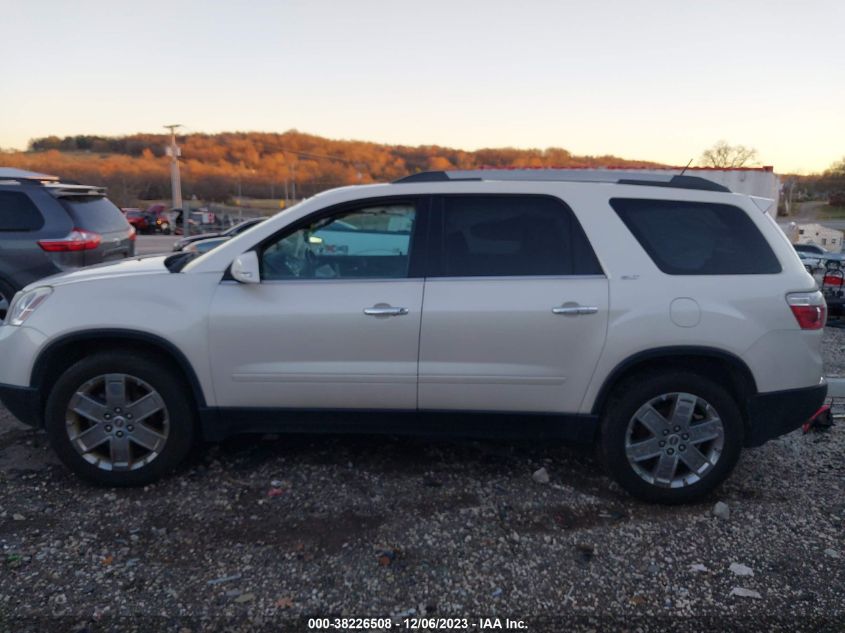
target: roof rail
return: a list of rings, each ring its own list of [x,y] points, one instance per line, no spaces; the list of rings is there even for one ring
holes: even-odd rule
[[[589,170],[581,169],[544,169],[495,169],[432,171],[416,173],[394,181],[395,184],[410,183],[458,181],[551,181],[574,182],[593,182],[665,187],[722,192],[732,192],[729,188],[703,177],[682,175],[644,174],[636,170],[602,169]]]
[[[5,181],[18,181],[35,184],[59,181],[59,177],[52,175],[11,167],[0,167],[0,180]]]
[[[84,196],[104,196],[107,188],[100,186],[86,185],[70,180],[61,181],[58,177],[15,169],[5,168],[0,168],[0,184],[23,184],[44,187],[55,197]],[[31,174],[29,175],[15,175],[12,171],[21,174]]]
[[[17,184],[29,184],[38,186],[42,186],[49,183],[56,182],[54,181],[47,181],[39,179],[32,178],[14,177],[9,176],[9,177],[0,176],[0,183],[4,184],[8,184],[12,183]]]

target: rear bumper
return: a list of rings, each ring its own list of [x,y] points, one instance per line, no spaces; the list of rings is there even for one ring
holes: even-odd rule
[[[748,414],[748,426],[745,444],[751,447],[760,446],[769,440],[797,429],[813,415],[823,405],[827,392],[827,384],[823,382],[815,387],[778,391],[758,394],[749,399],[747,408]]]
[[[41,407],[41,400],[39,392],[34,388],[0,384],[0,400],[5,407],[20,421],[30,426],[37,427],[43,426],[42,422]]]

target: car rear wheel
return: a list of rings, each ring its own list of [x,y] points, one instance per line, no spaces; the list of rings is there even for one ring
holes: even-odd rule
[[[674,372],[643,375],[627,381],[616,390],[602,419],[600,452],[607,469],[623,488],[633,495],[647,501],[671,504],[694,501],[710,492],[728,476],[737,462],[743,442],[743,425],[740,412],[732,396],[722,387],[708,378],[692,373]]]
[[[81,477],[98,484],[117,486],[143,485],[154,481],[177,465],[189,451],[194,437],[194,412],[186,397],[186,387],[178,374],[152,358],[121,353],[102,353],[83,359],[66,370],[56,382],[46,404],[46,427],[50,441],[62,462]]]

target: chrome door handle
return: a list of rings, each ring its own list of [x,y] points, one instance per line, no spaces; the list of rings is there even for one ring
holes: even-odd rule
[[[572,316],[594,314],[598,313],[598,306],[563,305],[565,306],[561,306],[552,308],[552,313],[556,315],[568,315]]]
[[[370,316],[398,316],[407,315],[409,312],[407,308],[401,307],[394,307],[383,305],[377,305],[363,310],[364,314]]]

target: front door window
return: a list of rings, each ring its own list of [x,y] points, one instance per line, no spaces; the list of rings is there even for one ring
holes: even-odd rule
[[[390,204],[382,206],[374,206],[345,212],[315,221],[282,237],[264,248],[261,256],[262,280],[313,279],[342,279],[405,278],[408,274],[412,235],[416,218],[415,206],[408,204]]]

